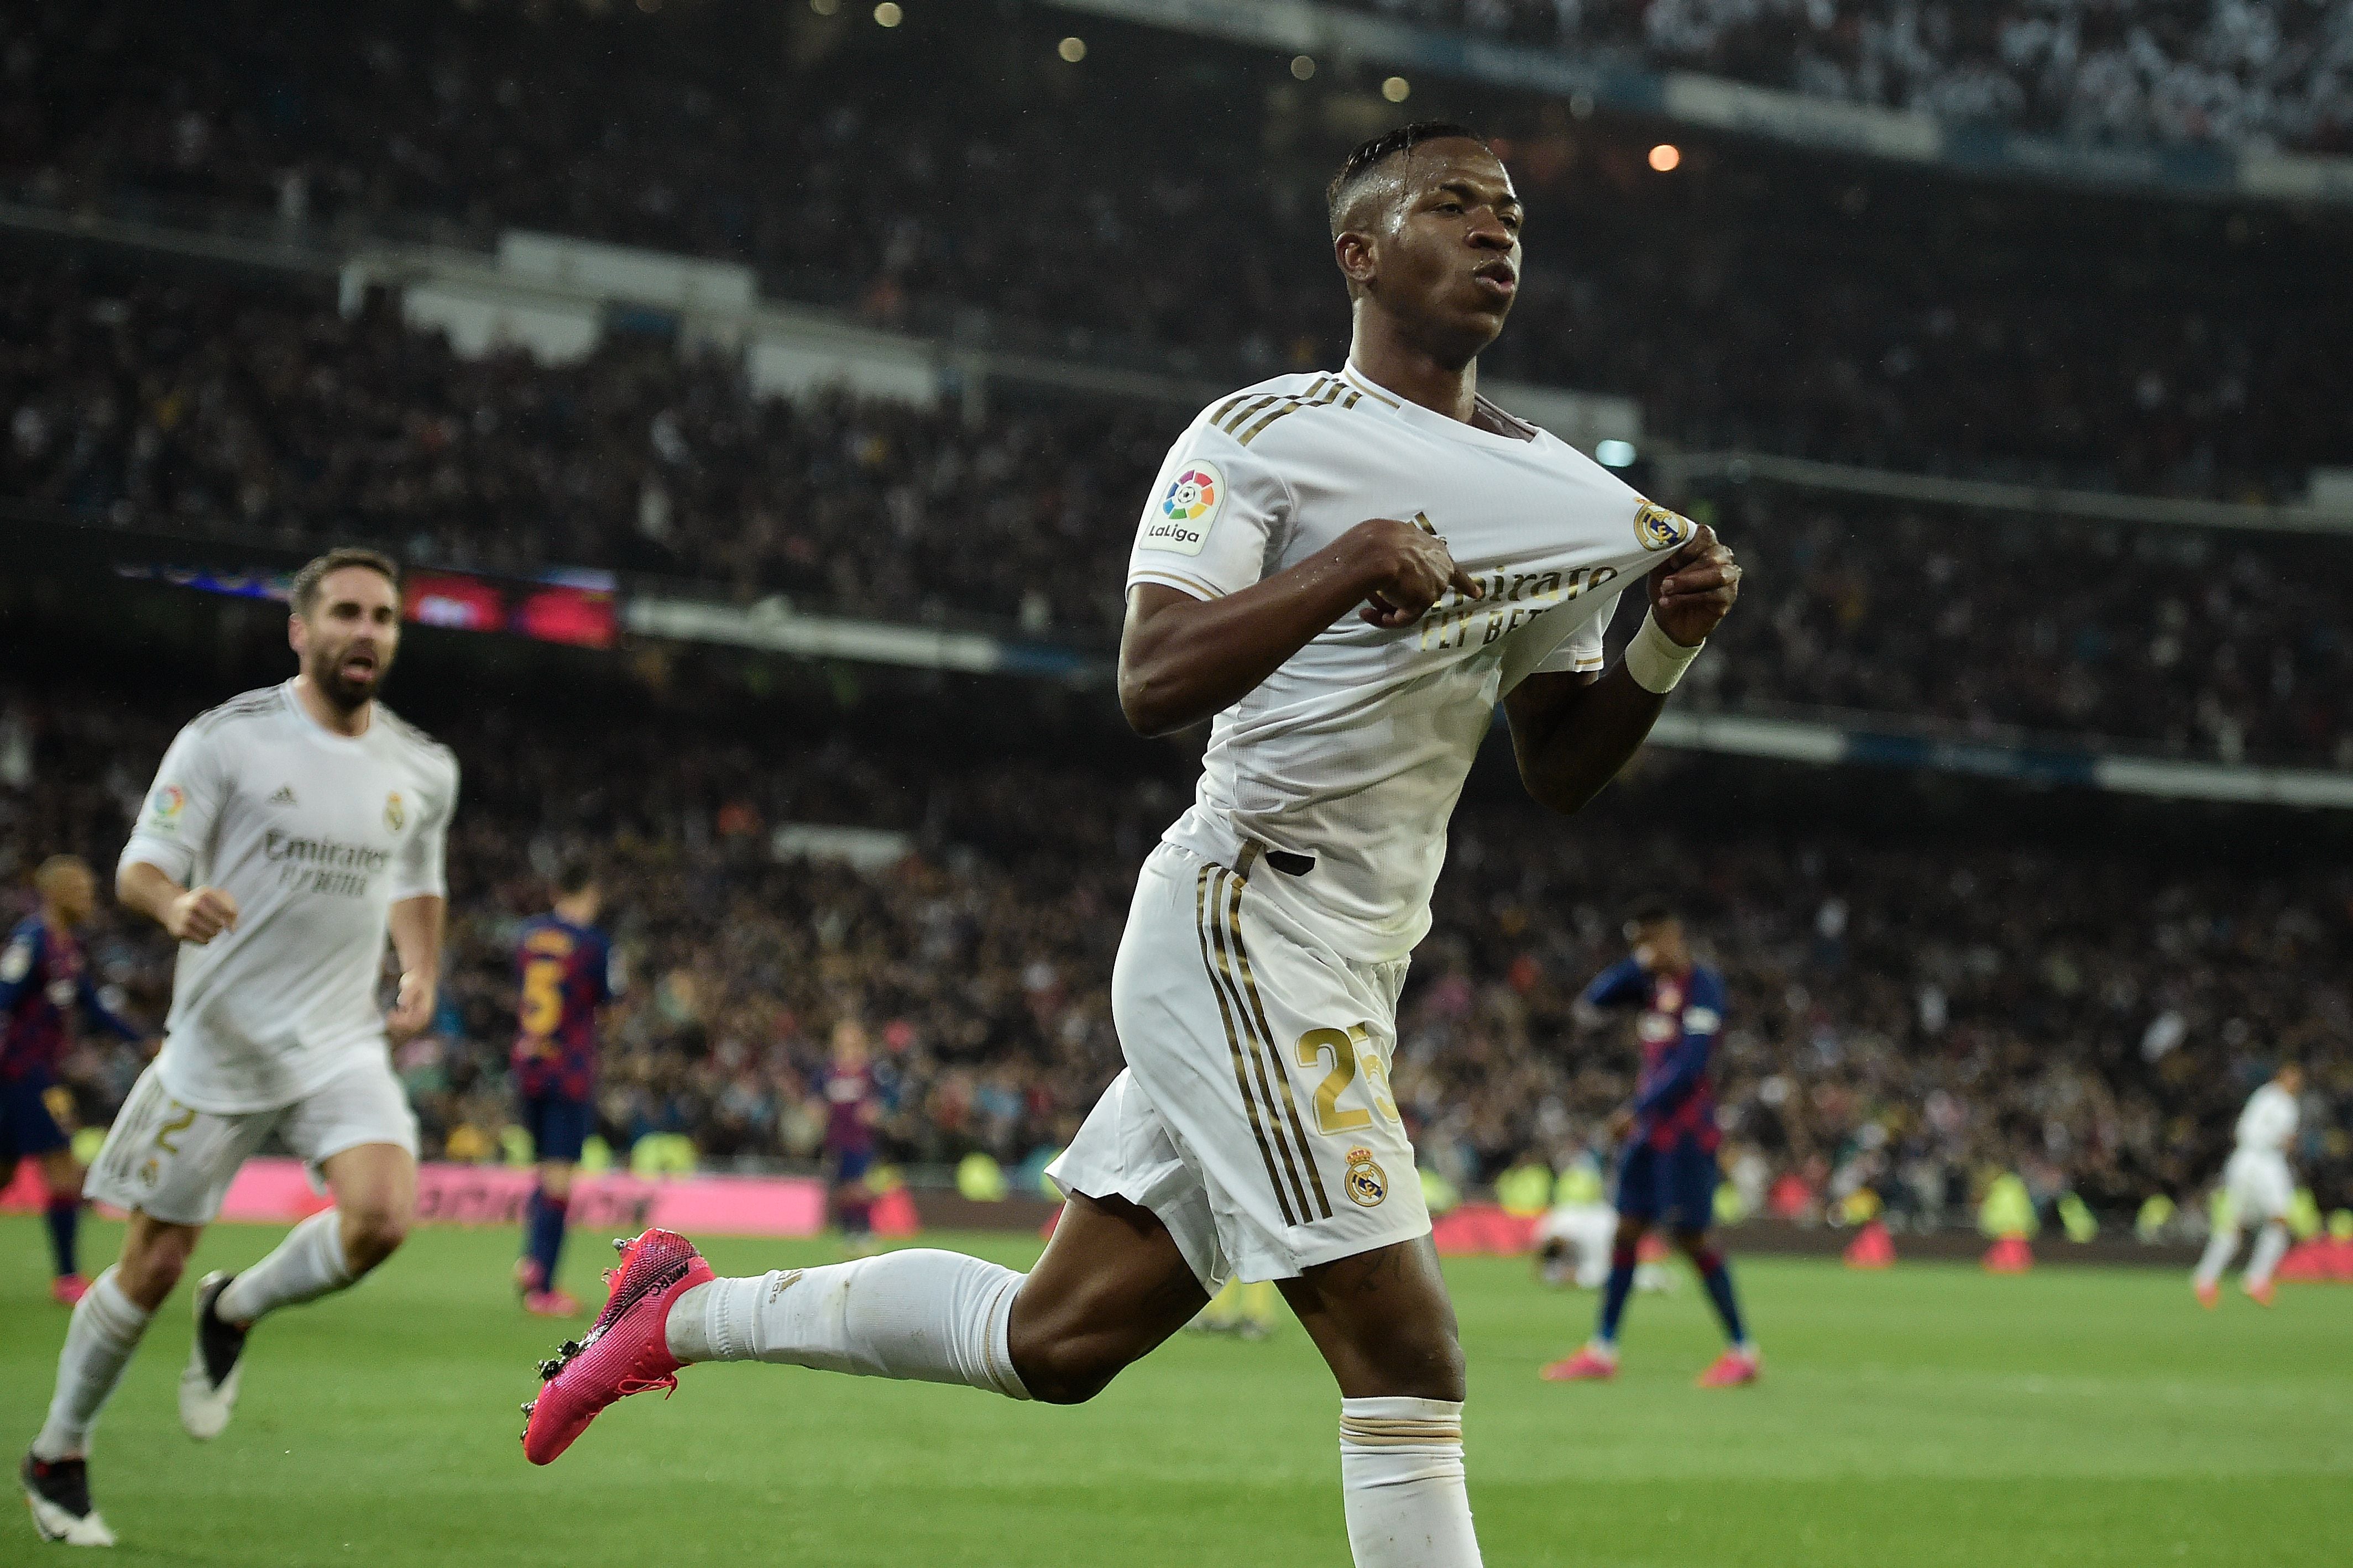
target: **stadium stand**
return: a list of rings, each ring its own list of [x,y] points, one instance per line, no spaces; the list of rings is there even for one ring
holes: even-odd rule
[[[984,621],[1105,647],[1115,631],[1132,521],[1181,414],[1134,405],[1008,406],[976,426],[955,414],[871,401],[755,399],[735,360],[623,334],[578,364],[551,368],[515,353],[468,362],[379,304],[346,321],[327,303],[194,279],[131,283],[0,267],[1,495],[114,522],[289,542],[365,535],[418,560],[522,573],[561,563],[694,578],[742,597],[783,593],[797,605],[884,621]],[[1685,707],[1772,714],[1837,708],[1980,736],[2061,735],[2227,762],[2353,764],[2353,652],[2334,614],[2348,573],[2348,542],[1988,515],[1802,495],[1759,485],[1675,497],[1736,542],[1769,595],[1725,629],[1725,657],[1699,665]]]
[[[1965,6],[1918,5],[1882,0],[1338,0],[1376,14],[1576,53],[1691,69],[1836,100],[1926,110],[1943,119],[2052,131],[2099,142],[2249,142],[2327,151],[2353,150],[2353,7],[2324,0],[2241,0],[2218,6],[2132,0],[2039,0]]]
[[[1577,1026],[1569,1005],[1585,980],[1618,954],[1617,917],[1637,896],[1662,889],[1684,902],[1734,996],[1718,1085],[1729,1119],[1727,1168],[1752,1202],[1822,1206],[1867,1185],[1911,1223],[1963,1222],[1991,1173],[2016,1171],[2044,1205],[2071,1191],[2112,1220],[2155,1193],[2189,1195],[2226,1152],[2237,1108],[2275,1052],[2301,1055],[2326,1110],[2299,1162],[2327,1206],[2353,1199],[2353,1160],[2323,1135],[2353,1110],[2344,872],[2294,858],[2200,859],[2164,842],[2097,847],[1977,825],[1878,837],[1854,825],[1769,832],[1659,826],[1638,781],[1569,825],[1515,800],[1498,778],[1466,803],[1401,1018],[1397,1090],[1428,1163],[1461,1185],[1490,1180],[1523,1157],[1572,1161],[1630,1089],[1631,1043]],[[467,766],[467,809],[452,844],[454,958],[438,1029],[400,1055],[435,1152],[496,1150],[512,1027],[511,931],[542,895],[534,869],[583,845],[605,858],[618,892],[614,921],[637,988],[614,1034],[599,1121],[618,1147],[649,1131],[684,1132],[719,1166],[808,1159],[824,1123],[814,1095],[833,1020],[860,1017],[882,1042],[891,1157],[939,1165],[983,1149],[1012,1168],[1062,1142],[1119,1063],[1106,987],[1134,864],[1185,798],[1182,763],[1093,769],[1071,748],[961,763],[952,747],[900,749],[860,729],[818,720],[756,741],[683,709],[596,734],[501,709],[459,713],[442,730]],[[109,864],[170,731],[135,691],[54,686],[8,690],[0,710],[0,874],[14,899],[27,860],[63,846]],[[906,854],[869,870],[775,854],[775,827],[808,821],[904,832]],[[91,945],[100,970],[153,1019],[169,991],[164,944],[118,919]],[[87,1112],[102,1119],[135,1072],[135,1053],[87,1040],[71,1071]]]
[[[34,207],[248,224],[325,245],[410,235],[486,247],[518,226],[750,263],[773,296],[830,304],[940,336],[1137,363],[1236,383],[1335,356],[1345,333],[1317,195],[1336,154],[1388,106],[1345,82],[1297,84],[1264,54],[1203,47],[1184,73],[1164,68],[1150,34],[1103,41],[1094,69],[1060,63],[1050,41],[1068,14],[996,6],[893,30],[723,1],[661,13],[375,5],[350,14],[248,0],[235,29],[114,5],[89,25],[37,9],[0,24],[0,57],[58,87],[0,116],[0,190]],[[1646,166],[1647,128],[1574,120],[1556,100],[1468,88],[1433,104],[1499,135],[1534,207],[1530,265],[1512,330],[1487,360],[1491,374],[1640,397],[1651,429],[1681,444],[2190,495],[2299,499],[2312,467],[2343,458],[2353,413],[2347,297],[2327,284],[2349,220],[2325,208],[2149,204],[1896,172],[1734,143],[1693,149],[1672,176]],[[1219,135],[1166,137],[1208,99],[1219,104]],[[1077,121],[1101,132],[1075,142],[1058,128]]]

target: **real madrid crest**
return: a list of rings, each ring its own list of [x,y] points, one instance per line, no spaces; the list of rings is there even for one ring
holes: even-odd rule
[[[1343,1184],[1346,1195],[1360,1206],[1372,1207],[1380,1205],[1387,1196],[1387,1174],[1367,1148],[1359,1147],[1348,1151],[1345,1156],[1345,1168]]]
[[[403,798],[397,791],[387,795],[384,817],[386,828],[396,833],[405,826],[406,814]]]
[[[1697,527],[1691,520],[1645,499],[1638,509],[1635,523],[1638,538],[1645,551],[1657,552],[1678,547],[1692,538]]]

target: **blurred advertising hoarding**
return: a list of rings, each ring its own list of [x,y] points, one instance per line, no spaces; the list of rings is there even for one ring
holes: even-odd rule
[[[620,618],[617,586],[611,574],[580,570],[557,571],[532,579],[509,579],[449,570],[408,572],[404,578],[404,615],[408,622],[450,630],[509,634],[541,641],[592,648],[609,648],[618,637]],[[234,597],[287,600],[293,574],[290,571],[237,571],[132,563],[116,568],[121,577],[153,581]]]

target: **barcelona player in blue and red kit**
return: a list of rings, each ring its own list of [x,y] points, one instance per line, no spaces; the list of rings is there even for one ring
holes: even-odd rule
[[[1728,1337],[1729,1348],[1699,1379],[1703,1386],[1729,1386],[1755,1382],[1761,1363],[1746,1331],[1726,1262],[1709,1236],[1719,1174],[1719,1135],[1707,1077],[1710,1057],[1723,1023],[1726,996],[1720,973],[1692,960],[1679,918],[1662,903],[1639,907],[1626,926],[1633,953],[1593,980],[1580,1000],[1588,1010],[1639,1005],[1642,1067],[1634,1100],[1611,1119],[1612,1137],[1622,1141],[1615,1200],[1619,1220],[1597,1332],[1584,1350],[1543,1370],[1548,1381],[1605,1380],[1616,1373],[1618,1329],[1634,1280],[1640,1242],[1653,1225],[1667,1226],[1697,1271]]]
[[[69,1119],[70,1096],[57,1077],[69,1041],[69,1021],[78,1009],[87,1022],[132,1042],[143,1037],[101,1002],[74,933],[95,909],[96,882],[86,862],[62,855],[42,863],[34,879],[42,909],[17,926],[0,952],[0,1186],[5,1185],[20,1158],[38,1162],[47,1194],[46,1215],[54,1263],[53,1298],[71,1306],[88,1288],[78,1270],[76,1249],[82,1179],[60,1119]]]
[[[575,863],[565,867],[556,879],[552,912],[525,922],[516,943],[519,1033],[512,1062],[521,1122],[533,1140],[540,1180],[526,1207],[524,1249],[515,1272],[526,1309],[538,1316],[577,1316],[580,1303],[555,1285],[573,1177],[591,1125],[597,1062],[599,1010],[617,994],[609,941],[594,924],[601,909],[601,891],[589,867]]]

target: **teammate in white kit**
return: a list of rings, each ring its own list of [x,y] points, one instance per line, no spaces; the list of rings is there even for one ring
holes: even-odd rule
[[[395,564],[372,552],[339,550],[311,563],[295,577],[289,633],[301,672],[285,684],[245,694],[192,721],[167,752],[117,872],[121,902],[154,919],[180,942],[164,1048],[134,1086],[89,1175],[88,1196],[131,1212],[121,1258],[93,1283],[71,1317],[50,1410],[21,1471],[37,1529],[47,1539],[111,1545],[113,1538],[90,1501],[86,1459],[92,1424],[241,1165],[273,1131],[322,1176],[334,1205],[301,1223],[267,1258],[239,1275],[209,1275],[195,1292],[195,1341],[179,1388],[182,1424],[200,1440],[217,1436],[231,1415],[247,1331],[268,1312],[346,1288],[399,1247],[414,1212],[417,1124],[389,1060],[388,1045],[418,1034],[433,1015],[445,912],[444,843],[459,782],[453,754],[375,702],[399,643],[400,598]],[[387,931],[402,970],[390,1015],[376,1005]]]
[[[2215,1227],[2194,1275],[2194,1289],[2200,1303],[2211,1309],[2220,1301],[2220,1278],[2236,1252],[2246,1226],[2258,1226],[2258,1236],[2242,1283],[2246,1296],[2261,1304],[2270,1306],[2274,1294],[2273,1274],[2290,1244],[2285,1218],[2295,1200],[2295,1184],[2285,1153],[2297,1130],[2303,1078],[2299,1065],[2285,1064],[2250,1097],[2235,1126],[2235,1150],[2224,1171],[2222,1182],[2230,1218]]]
[[[683,1238],[654,1230],[629,1246],[596,1328],[549,1363],[523,1438],[534,1462],[552,1460],[616,1397],[671,1383],[684,1363],[736,1358],[973,1385],[1016,1398],[1082,1402],[1187,1322],[1228,1277],[1276,1280],[1340,1383],[1343,1488],[1350,1544],[1362,1568],[1454,1568],[1478,1561],[1461,1465],[1462,1360],[1407,1134],[1388,1088],[1396,1007],[1465,775],[1504,701],[1523,778],[1538,801],[1570,813],[1612,779],[1649,732],[1668,691],[1735,600],[1740,569],[1707,531],[1650,502],[1579,453],[1478,397],[1475,357],[1499,332],[1517,289],[1521,209],[1506,171],[1483,142],[1456,126],[1419,125],[1372,141],[1351,156],[1329,191],[1335,253],[1355,309],[1354,349],[1343,370],[1276,379],[1213,404],[1179,438],[1148,500],[1130,569],[1119,694],[1132,725],[1157,735],[1215,719],[1197,799],[1144,865],[1113,976],[1113,1010],[1127,1065],[1051,1173],[1071,1197],[1047,1251],[1029,1275],[941,1251],[905,1251],[830,1268],[719,1281]],[[1601,633],[1620,591],[1640,580],[1652,616],[1607,673]]]

